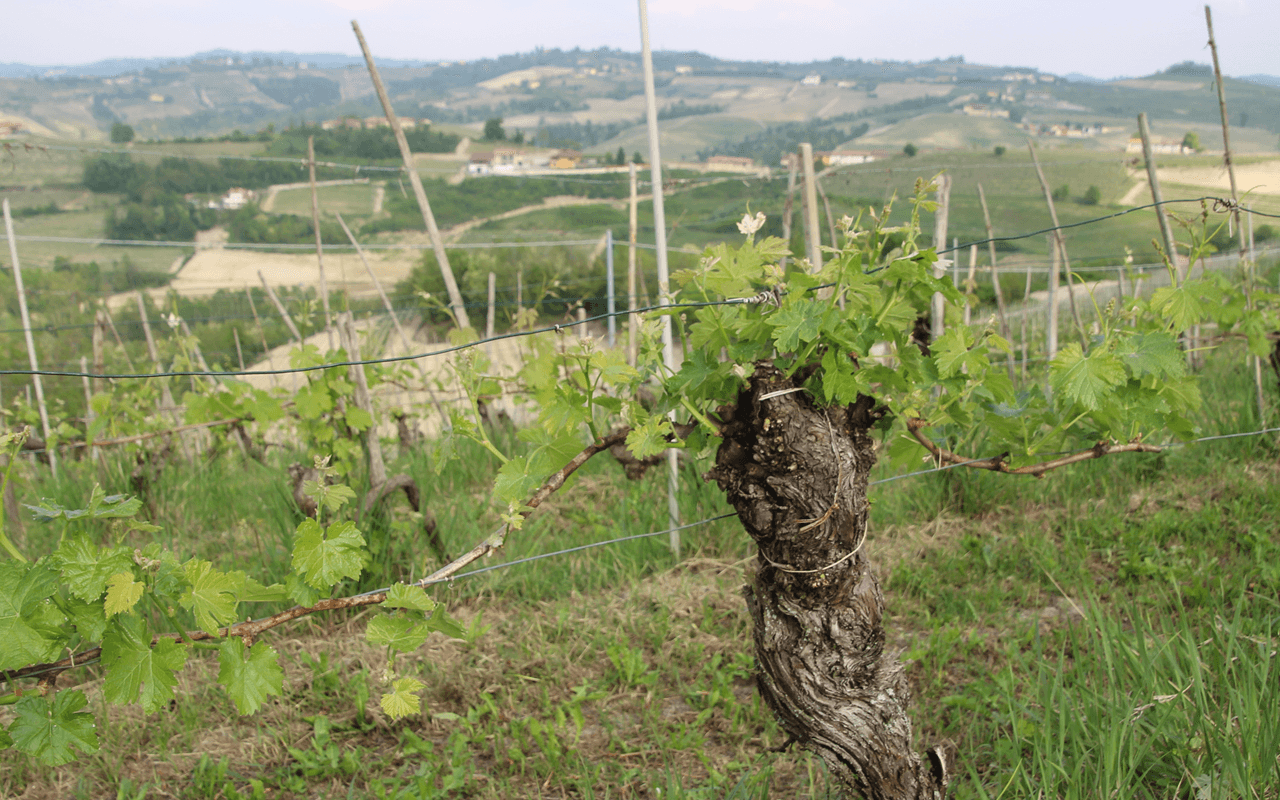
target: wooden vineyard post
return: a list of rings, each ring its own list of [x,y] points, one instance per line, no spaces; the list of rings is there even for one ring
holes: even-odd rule
[[[1229,132],[1229,119],[1227,113],[1223,80],[1213,28],[1210,5],[1205,4],[1206,24],[1209,38],[1208,43],[1211,50],[1224,144],[1224,165],[1228,173],[1231,192],[1232,214],[1239,239],[1239,258],[1246,268],[1246,278],[1245,295],[1247,307],[1252,308],[1252,288],[1256,279],[1255,264],[1247,258],[1246,247],[1246,235],[1241,222],[1241,216],[1238,201],[1238,189],[1232,156]],[[1261,357],[1253,356],[1254,365],[1256,400],[1259,417],[1259,424],[1265,424],[1266,410],[1262,380]]]
[[[127,365],[130,372],[135,372],[136,370],[127,349],[124,345],[122,340],[117,330],[108,305],[104,304],[104,306],[100,309],[106,324],[112,333],[114,339],[121,350]]]
[[[628,303],[628,364],[635,366],[638,355],[638,317],[635,312],[637,296],[637,233],[638,229],[637,218],[637,176],[636,165],[634,161],[629,164],[630,193],[629,212],[628,275],[627,281]]]
[[[96,419],[92,404],[93,390],[90,379],[87,374],[89,372],[88,365],[88,360],[86,356],[80,356],[80,363],[83,388],[86,404],[84,423],[85,423],[85,440],[90,442],[92,438],[90,434]],[[89,450],[90,459],[95,465],[99,463],[101,454],[97,447],[91,446]]]
[[[967,326],[971,324],[971,320],[972,304],[970,296],[974,292],[975,284],[975,276],[977,260],[977,244],[970,245],[968,276],[965,285],[966,301],[964,311],[964,324]]]
[[[238,334],[238,329],[234,326],[232,326],[234,344],[236,349],[238,366],[241,372],[245,371],[245,366],[241,344]]]
[[[373,421],[363,434],[371,487],[379,487],[386,483],[387,474],[379,437],[377,433],[377,425],[365,372],[363,364],[355,363],[347,369],[355,388],[355,401],[357,406],[368,413]],[[338,323],[340,344],[347,353],[349,361],[360,362],[361,356],[357,332],[350,312],[344,312],[339,315]]]
[[[948,226],[951,179],[948,174],[944,173],[937,177],[937,193],[938,202],[935,218],[933,244],[936,252],[946,248]],[[945,331],[944,308],[944,299],[941,293],[935,293],[932,299],[931,310],[931,341],[936,342]],[[935,263],[934,270],[934,277],[939,278],[945,277],[946,273],[945,267]]]
[[[1006,340],[1010,340],[1010,331],[1006,314],[1006,306],[998,271],[996,248],[991,220],[982,185],[978,183],[977,188],[983,213],[989,253],[990,265],[993,287],[997,302],[997,307],[1001,329],[1001,334]],[[1009,373],[1011,380],[1014,376],[1014,366],[1011,358],[1009,368]]]
[[[158,351],[146,311],[144,298],[142,291],[136,291],[135,297],[138,308],[140,320],[143,328],[149,355],[154,371],[158,373],[163,371],[158,355]],[[159,378],[161,390],[160,406],[163,414],[172,418],[175,426],[180,424],[181,420],[169,384],[168,378]],[[180,433],[177,440],[186,460],[191,460],[192,456],[187,437]]]
[[[786,242],[789,253],[792,233],[793,208],[797,170],[797,159],[795,154],[789,154],[785,157],[788,168],[788,185],[782,220],[782,237]],[[784,255],[780,262],[781,269],[785,270],[788,255]]]
[[[265,278],[262,272],[259,269],[258,273],[263,286],[268,296],[278,311],[290,332],[299,345],[302,346],[304,342],[303,337],[280,300]]]
[[[1066,270],[1069,303],[1072,315],[1080,336],[1082,345],[1088,340],[1076,305],[1074,291],[1074,284],[1065,244],[1065,239],[1061,231],[1050,187],[1038,161],[1032,141],[1028,138],[1028,148],[1042,188],[1050,214],[1051,221],[1054,228],[1053,235],[1056,253],[1060,253],[1062,265]],[[1056,278],[1052,281],[1056,287]],[[1058,258],[1055,254],[1055,263]],[[1055,267],[1055,276],[1058,274]]]
[[[487,284],[487,306],[485,338],[491,340],[494,334],[495,320],[496,276],[494,272],[489,272]]]
[[[607,337],[608,347],[612,349],[616,346],[616,310],[615,287],[614,252],[613,232],[611,228],[606,230],[605,243],[606,267],[606,283]]]
[[[1177,269],[1180,265],[1174,239],[1164,207],[1151,141],[1146,112],[1140,112],[1137,116],[1139,130],[1150,190],[1155,209],[1163,246],[1171,264]],[[1186,278],[1185,270],[1179,270],[1180,278]]]
[[[368,45],[357,22],[353,19],[352,26],[361,48],[376,92],[401,153],[405,169],[425,223],[449,298],[452,310],[459,327],[471,327],[461,294],[450,266],[436,222],[398,117],[394,111]]]
[[[815,175],[815,186],[824,207],[826,217],[828,224],[831,247],[834,249],[839,247],[837,239],[837,233],[833,213],[827,196],[822,186],[821,181]]]
[[[1046,337],[1047,359],[1051,361],[1056,356],[1058,345],[1058,331],[1060,308],[1058,295],[1061,264],[1059,258],[1060,252],[1056,245],[1055,237],[1051,234],[1048,238],[1051,260],[1051,268],[1049,280],[1049,292]]]
[[[269,346],[261,320],[256,310],[256,305],[253,300],[251,290],[247,284],[245,290],[246,294],[256,326],[260,335],[264,354],[267,358],[269,369],[275,371],[274,359],[271,348]],[[271,377],[273,389],[276,386],[278,376],[273,374]]]
[[[393,323],[406,354],[413,353],[409,338],[379,279],[373,270],[364,251],[339,212],[336,216],[341,227],[358,254],[365,269]],[[452,427],[449,418],[432,388],[425,368],[420,359],[414,359],[414,363],[421,377],[425,389],[431,402],[441,417],[443,430],[448,430]]]
[[[329,350],[333,350],[334,342],[330,304],[323,258],[323,249],[316,178],[316,165],[314,147],[314,136],[308,136],[308,162],[312,217],[316,249],[322,305],[325,316],[325,324],[328,340]]]
[[[657,265],[659,305],[667,305],[671,303],[663,190],[661,174],[661,159],[656,94],[648,24],[647,0],[638,0],[641,35],[641,51],[645,93]],[[678,453],[670,448],[666,453],[669,467],[668,492],[669,544],[674,555],[679,561],[681,548],[679,531],[680,519],[678,501]],[[664,364],[671,373],[678,371],[680,366],[675,357],[671,317],[664,314],[661,319]]]
[[[806,246],[806,256],[810,262],[812,271],[816,272],[822,268],[819,216],[818,218],[816,178],[814,174],[812,144],[803,141],[800,145],[800,158],[804,181],[803,198]]]
[[[9,201],[7,197],[3,199],[3,214],[7,239],[26,344],[39,413],[46,445],[50,444],[50,426],[39,367],[38,358],[33,337],[29,312],[26,300],[15,236],[13,227]],[[56,477],[58,473],[56,451],[50,446],[47,452],[52,473]]]

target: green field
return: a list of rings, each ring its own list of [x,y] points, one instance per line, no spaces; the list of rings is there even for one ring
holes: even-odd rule
[[[321,213],[330,215],[341,213],[350,225],[354,225],[353,218],[371,216],[375,187],[370,184],[318,187],[317,192]],[[305,188],[280,191],[276,197],[273,213],[284,214],[294,214],[307,217],[311,215],[311,192]],[[399,191],[393,186],[393,191]]]

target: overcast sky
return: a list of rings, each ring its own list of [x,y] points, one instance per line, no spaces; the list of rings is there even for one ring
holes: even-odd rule
[[[1076,72],[1103,78],[1144,75],[1184,60],[1210,62],[1202,3],[1185,0],[943,0],[649,0],[650,27],[654,49],[695,50],[723,58],[802,61],[835,57],[919,61],[962,54],[969,62],[1032,67],[1059,74]],[[357,18],[378,56],[427,60],[462,60],[527,51],[535,47],[640,49],[637,0],[481,0],[473,3],[426,0],[40,0],[5,4],[1,61],[35,64],[81,64],[114,57],[183,57],[211,49],[359,53],[348,22]],[[1212,5],[1223,70],[1229,75],[1280,74],[1280,0],[1219,0]]]

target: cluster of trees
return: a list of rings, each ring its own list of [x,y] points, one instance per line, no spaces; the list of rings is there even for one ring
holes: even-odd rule
[[[577,122],[541,124],[533,138],[534,144],[544,147],[557,147],[584,150],[606,141],[635,126],[638,122],[630,121],[603,123],[594,123],[589,120],[582,123]]]
[[[358,159],[363,161],[400,160],[400,151],[390,127],[369,129],[344,127],[327,130],[315,125],[304,125],[279,132],[266,150],[268,155],[306,157],[308,137],[314,137],[314,146],[317,157]],[[440,153],[453,152],[460,140],[459,136],[433,130],[426,124],[403,130],[411,151]]]
[[[629,185],[624,175],[612,181],[601,175],[592,183],[535,178],[495,176],[479,180],[465,181],[457,185],[450,185],[443,181],[436,181],[426,188],[436,220],[443,227],[497,214],[540,202],[546,197],[568,195],[596,198],[623,198],[629,194]],[[416,201],[410,196],[388,193],[384,202],[384,210],[390,215],[369,221],[360,231],[364,235],[393,230],[421,230],[424,226]]]
[[[133,160],[128,154],[105,154],[86,160],[82,180],[85,187],[94,192],[122,193],[131,201],[150,205],[161,201],[167,196],[180,197],[187,194],[221,194],[234,187],[259,188],[274,184],[294,182],[307,179],[307,171],[301,164],[221,158],[214,162],[185,158],[165,157],[156,166]],[[351,171],[320,167],[317,175],[325,179],[350,177]]]
[[[832,150],[851,139],[855,139],[866,133],[869,128],[868,122],[848,127],[832,125],[830,120],[814,120],[803,122],[791,122],[772,125],[760,132],[733,143],[726,142],[698,151],[698,159],[704,160],[713,155],[727,155],[750,158],[759,163],[769,164],[776,163],[783,154],[794,152],[801,142],[810,142],[815,150]]]
[[[193,241],[197,231],[210,228],[218,223],[218,210],[200,207],[179,199],[167,198],[153,204],[130,202],[107,211],[103,232],[108,239],[159,241]]]
[[[272,214],[261,211],[257,204],[250,203],[229,214],[226,223],[229,241],[259,244],[306,244],[315,242],[314,228],[311,219],[289,214]],[[346,244],[348,240],[337,222],[331,222],[321,219],[321,240],[326,244]]]
[[[675,103],[658,110],[658,120],[674,119],[683,117],[719,113],[724,111],[725,106],[717,104],[699,104],[687,105],[682,98]],[[640,122],[644,122],[643,117]]]

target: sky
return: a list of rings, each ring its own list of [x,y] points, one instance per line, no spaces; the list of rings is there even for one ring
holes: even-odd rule
[[[695,50],[721,58],[801,62],[834,57],[917,61],[961,55],[971,63],[1031,67],[1057,74],[1076,72],[1100,78],[1146,75],[1185,60],[1210,63],[1203,4],[1186,0],[912,0],[648,0],[651,41],[654,49]],[[445,3],[435,0],[99,0],[44,0],[8,4],[3,15],[1,61],[48,65],[77,65],[113,57],[184,57],[212,49],[359,54],[349,21],[357,18],[376,56],[430,61],[472,59],[529,51],[536,47],[640,50],[638,0],[475,0]],[[1280,34],[1280,3],[1275,0],[1220,0],[1212,6],[1222,68],[1227,75],[1280,74],[1275,38]]]

